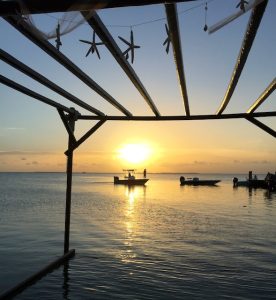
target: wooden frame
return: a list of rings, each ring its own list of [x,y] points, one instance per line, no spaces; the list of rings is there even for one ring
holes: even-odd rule
[[[276,132],[255,118],[264,117],[276,117],[276,111],[266,112],[254,112],[276,88],[276,79],[274,78],[270,84],[251,106],[246,113],[222,114],[229,103],[239,80],[267,5],[268,0],[264,0],[253,9],[251,15],[232,76],[223,100],[217,112],[211,115],[191,115],[190,110],[184,69],[176,2],[195,1],[195,0],[164,1],[154,0],[149,1],[143,0],[120,0],[116,1],[94,0],[89,1],[81,0],[40,1],[32,0],[22,0],[20,3],[27,8],[30,13],[44,13],[74,10],[80,11],[87,20],[88,24],[92,27],[142,96],[153,112],[154,116],[134,116],[77,66],[51,44],[36,32],[29,25],[18,13],[21,9],[18,1],[12,0],[0,1],[0,15],[11,25],[77,77],[98,94],[121,112],[123,116],[107,115],[93,107],[86,102],[79,99],[1,49],[0,50],[0,59],[50,89],[54,91],[76,105],[83,108],[91,114],[81,114],[74,108],[70,108],[35,92],[1,75],[0,82],[18,91],[57,109],[59,115],[68,134],[68,149],[64,152],[67,156],[67,179],[64,240],[64,256],[13,289],[1,295],[1,299],[18,293],[42,276],[74,255],[76,250],[69,250],[71,203],[73,156],[74,151],[79,146],[107,121],[177,121],[235,119],[246,119],[275,138]],[[164,3],[173,51],[186,115],[166,116],[161,116],[153,100],[130,64],[126,60],[117,44],[97,14],[90,14],[85,10],[96,8],[105,8],[157,4]],[[97,120],[98,122],[77,141],[74,135],[75,124],[79,120]]]

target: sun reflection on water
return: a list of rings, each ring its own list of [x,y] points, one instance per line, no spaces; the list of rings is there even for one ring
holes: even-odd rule
[[[137,230],[137,218],[138,220],[137,211],[137,205],[140,198],[141,191],[142,191],[140,186],[140,190],[139,187],[131,186],[132,187],[127,187],[125,191],[126,202],[125,211],[125,230],[124,249],[122,253],[121,254],[121,258],[122,262],[126,263],[130,263],[134,261],[137,256],[137,255],[134,250],[135,236],[136,238]]]

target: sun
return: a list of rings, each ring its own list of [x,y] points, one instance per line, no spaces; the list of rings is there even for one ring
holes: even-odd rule
[[[140,144],[127,144],[123,146],[118,151],[118,157],[123,160],[128,162],[136,164],[141,163],[149,159],[150,156],[152,151],[151,150],[150,146],[146,144],[142,144],[138,143]]]

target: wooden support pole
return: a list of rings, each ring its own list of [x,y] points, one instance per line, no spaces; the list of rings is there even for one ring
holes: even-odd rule
[[[70,226],[71,206],[71,201],[72,181],[73,157],[74,145],[73,135],[68,134],[68,142],[67,163],[67,178],[66,199],[65,218],[65,222],[64,243],[64,254],[68,252],[69,250],[70,230]],[[69,119],[69,125],[71,129],[72,132],[74,132],[75,122],[75,120],[73,116]]]
[[[33,284],[54,269],[57,268],[66,261],[71,258],[75,255],[75,250],[73,249],[69,251],[68,250],[66,254],[49,264],[38,272],[34,274],[11,289],[7,291],[0,295],[0,299],[2,300],[6,300],[11,299],[17,295],[29,286]]]

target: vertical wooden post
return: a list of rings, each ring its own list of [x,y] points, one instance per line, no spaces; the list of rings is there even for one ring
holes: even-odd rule
[[[67,163],[67,178],[66,199],[65,218],[65,222],[64,243],[64,254],[68,252],[69,250],[70,229],[70,225],[71,205],[71,201],[72,181],[73,157],[73,145],[74,141],[73,140],[72,135],[69,134],[68,141]],[[75,119],[71,116],[69,120],[69,125],[72,131],[73,133],[74,131],[75,123]]]

